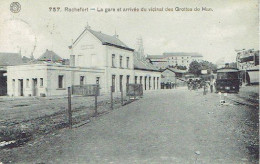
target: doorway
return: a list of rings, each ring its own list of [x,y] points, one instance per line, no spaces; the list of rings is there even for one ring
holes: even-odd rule
[[[32,96],[37,96],[37,79],[35,78],[36,79],[32,79]]]
[[[23,79],[19,79],[19,86],[18,95],[20,96],[24,96],[23,89],[24,91],[23,84]]]

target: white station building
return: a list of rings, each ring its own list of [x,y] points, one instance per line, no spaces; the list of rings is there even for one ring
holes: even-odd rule
[[[73,85],[95,84],[99,84],[101,88],[100,93],[110,93],[110,86],[114,86],[116,92],[120,92],[121,88],[125,91],[126,89],[126,84],[133,83],[143,84],[143,91],[160,89],[161,77],[161,72],[151,64],[142,59],[140,53],[135,51],[119,40],[117,35],[112,36],[90,29],[90,27],[86,27],[79,37],[74,42],[69,48],[71,52],[70,57],[70,65],[55,64],[50,62],[35,64],[29,64],[14,66],[7,66],[7,94],[10,96],[46,96],[67,95],[67,88]]]

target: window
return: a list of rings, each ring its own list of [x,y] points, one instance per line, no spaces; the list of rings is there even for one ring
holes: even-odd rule
[[[43,78],[40,78],[40,85],[42,88],[43,84]]]
[[[126,84],[129,84],[130,80],[130,76],[128,75],[127,74],[127,79]]]
[[[29,88],[29,79],[26,79],[26,87]]]
[[[58,88],[63,88],[63,78],[64,76],[63,75],[59,75],[58,78]]]
[[[96,77],[96,84],[100,84],[100,77]]]
[[[154,76],[153,81],[153,89],[155,89],[155,85],[156,81],[155,80],[156,78]]]
[[[84,85],[84,76],[80,76],[80,85]]]
[[[112,92],[115,92],[115,75],[112,75]]]
[[[127,57],[126,67],[129,68],[129,57]]]
[[[112,54],[112,67],[115,67],[115,54]]]
[[[138,77],[136,75],[135,77],[135,84],[137,84],[137,81]]]
[[[128,83],[129,85],[130,79],[130,75],[127,75],[126,80],[126,92],[128,92],[129,88]]]
[[[159,77],[157,77],[157,89],[159,89]]]
[[[149,77],[149,91],[151,88],[151,77]]]
[[[140,84],[142,84],[142,76],[140,76]]]
[[[91,63],[90,66],[94,67],[97,66],[96,55],[95,54],[91,54],[91,61],[90,59]]]
[[[120,75],[120,92],[122,92],[123,79],[123,75]]]
[[[124,57],[120,56],[120,68],[122,68],[122,58]]]

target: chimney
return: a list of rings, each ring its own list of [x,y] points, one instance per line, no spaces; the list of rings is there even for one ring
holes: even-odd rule
[[[87,21],[87,24],[85,28],[87,29],[91,29],[91,28],[88,23]]]
[[[116,31],[115,29],[115,34],[113,36],[117,38],[119,38],[119,36]]]

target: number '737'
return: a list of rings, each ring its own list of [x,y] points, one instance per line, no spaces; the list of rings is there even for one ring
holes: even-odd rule
[[[49,7],[49,11],[52,12],[50,11],[55,12],[59,12],[60,8],[61,7]]]

